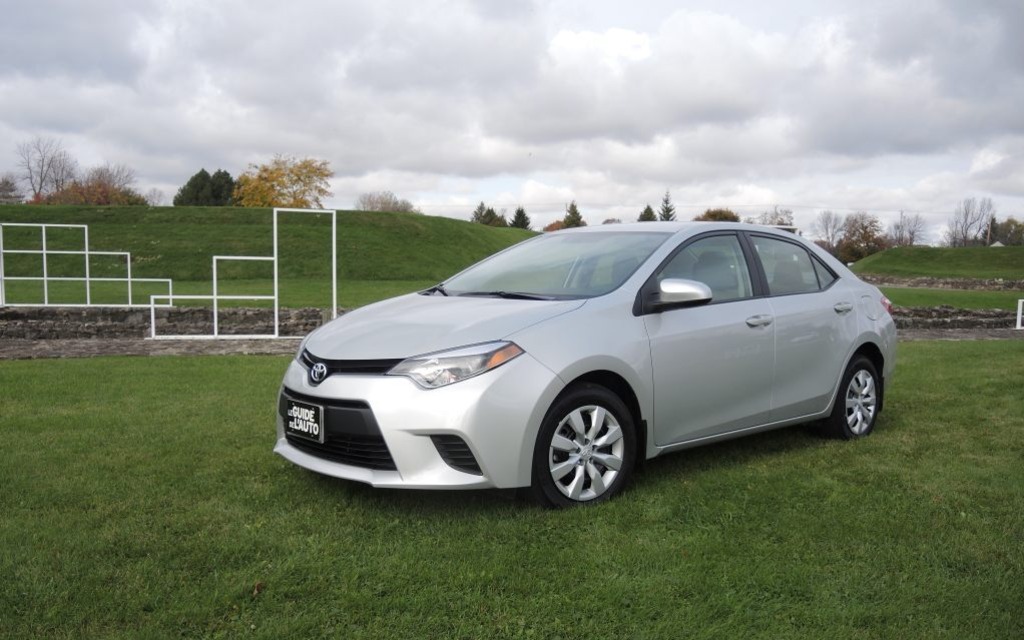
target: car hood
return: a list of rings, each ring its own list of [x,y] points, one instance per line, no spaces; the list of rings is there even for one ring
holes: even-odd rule
[[[411,294],[370,305],[345,314],[315,331],[308,339],[305,347],[315,356],[326,359],[398,359],[468,345],[503,339],[522,329],[578,308],[584,304],[585,300],[539,301],[480,297],[467,297]]]

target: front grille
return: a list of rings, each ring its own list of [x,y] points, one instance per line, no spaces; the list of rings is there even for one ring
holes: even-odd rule
[[[457,470],[474,475],[483,475],[479,465],[472,452],[464,440],[456,435],[446,434],[444,435],[432,435],[431,439],[445,463]]]
[[[364,436],[348,436],[332,434],[329,426],[323,444],[290,435],[285,435],[289,444],[306,453],[323,459],[373,470],[396,471],[396,466],[382,437]]]
[[[382,375],[386,373],[403,360],[399,359],[351,360],[333,360],[316,357],[304,348],[299,359],[302,364],[308,369],[317,363],[322,363],[327,367],[328,376],[336,374],[347,375]]]
[[[367,403],[360,401],[344,400],[316,397],[298,393],[286,388],[279,399],[279,414],[284,418],[287,408],[286,398],[317,405],[324,406],[324,444],[286,433],[286,440],[294,447],[308,454],[327,460],[374,470],[396,470],[396,466],[383,438],[372,411]]]

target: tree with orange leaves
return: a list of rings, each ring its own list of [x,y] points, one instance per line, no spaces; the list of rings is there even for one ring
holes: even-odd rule
[[[322,208],[322,198],[332,196],[329,187],[329,179],[334,175],[328,161],[311,158],[299,159],[278,154],[268,163],[259,165],[250,164],[249,169],[237,178],[233,196],[235,206],[258,207]]]

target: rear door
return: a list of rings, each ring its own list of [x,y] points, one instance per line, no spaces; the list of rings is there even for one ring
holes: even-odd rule
[[[653,369],[655,443],[661,446],[718,434],[767,422],[771,404],[774,332],[771,305],[765,297],[755,298],[751,269],[736,233],[719,233],[700,237],[685,244],[656,273],[649,285],[665,278],[681,278],[705,282],[713,292],[712,302],[702,306],[676,309],[645,315],[644,321],[649,336]]]
[[[857,324],[857,298],[849,287],[798,242],[772,236],[751,234],[750,238],[768,293],[775,324],[775,368],[771,418],[772,422],[800,417],[824,411],[843,371],[849,347],[856,336]]]

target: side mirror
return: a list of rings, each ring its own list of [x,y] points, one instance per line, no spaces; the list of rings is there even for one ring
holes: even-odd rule
[[[711,289],[704,283],[692,280],[670,278],[661,281],[656,295],[655,310],[663,310],[667,308],[687,306],[694,306],[710,302],[713,295]]]

